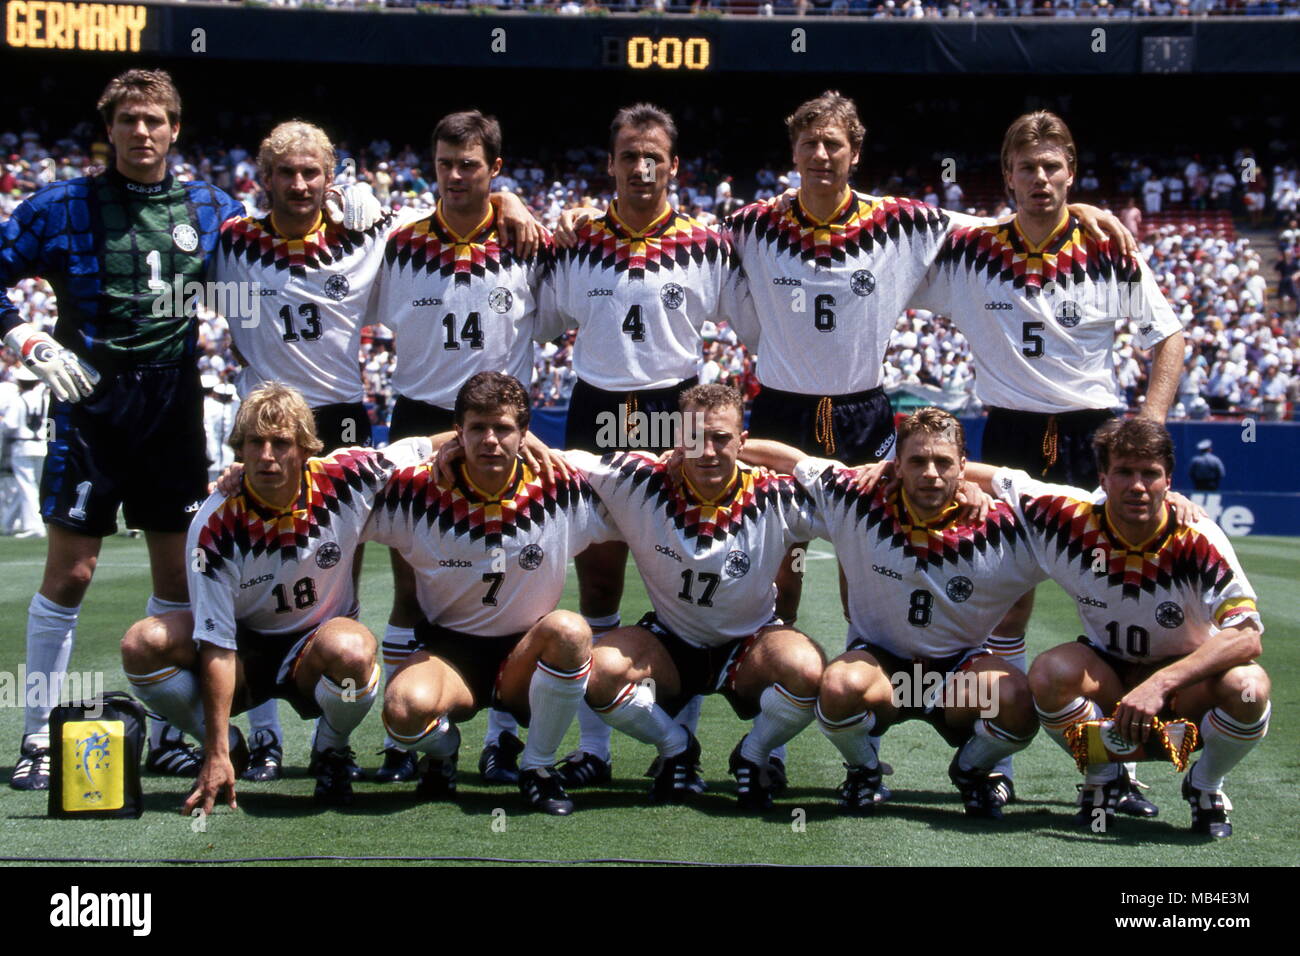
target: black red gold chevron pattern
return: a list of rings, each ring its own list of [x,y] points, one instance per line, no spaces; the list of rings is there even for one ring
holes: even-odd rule
[[[985,226],[955,228],[936,259],[942,268],[962,268],[1010,284],[1031,297],[1040,293],[1047,282],[1064,287],[1090,279],[1094,280],[1114,277],[1124,282],[1137,281],[1140,276],[1134,264],[1111,254],[1109,241],[1099,242],[1085,235],[1077,219],[1071,215],[1066,224],[1037,251],[1032,251],[1012,221]]]
[[[1140,550],[1131,549],[1110,527],[1103,506],[1062,496],[1025,497],[1021,503],[1026,520],[1043,534],[1045,545],[1077,561],[1081,572],[1107,578],[1107,586],[1120,588],[1123,598],[1138,599],[1142,592],[1153,593],[1157,587],[1166,589],[1185,584],[1211,593],[1226,586],[1235,577],[1231,565],[1209,540],[1193,528],[1179,528],[1168,512],[1164,530]],[[1104,570],[1094,570],[1100,556]]]
[[[919,231],[942,232],[948,221],[941,211],[922,202],[906,198],[873,197],[852,192],[839,211],[825,224],[810,217],[796,200],[784,214],[777,211],[774,200],[766,200],[744,207],[728,221],[730,230],[738,236],[750,233],[757,239],[774,246],[778,253],[786,253],[826,269],[879,246],[898,241]]]
[[[608,454],[601,460],[606,464],[616,466],[620,474],[619,484],[630,480],[634,489],[642,485],[647,503],[663,509],[687,538],[695,541],[697,552],[707,551],[713,543],[735,533],[746,520],[753,520],[767,508],[807,500],[807,496],[793,478],[763,469],[742,469],[734,490],[725,500],[712,504],[703,504],[693,499],[684,488],[676,486],[668,475],[665,465],[646,455],[634,452]]]
[[[390,236],[385,249],[385,262],[416,271],[437,272],[443,277],[453,276],[456,285],[468,285],[473,278],[497,273],[516,262],[524,262],[529,265],[546,264],[554,255],[552,243],[548,234],[544,234],[538,252],[527,260],[521,260],[508,249],[499,244],[495,223],[490,220],[476,232],[462,240],[448,230],[435,212],[396,231]]]
[[[646,273],[683,268],[691,263],[714,262],[721,256],[729,264],[734,262],[729,245],[722,234],[692,218],[670,209],[659,222],[652,224],[645,232],[633,234],[611,214],[585,223],[578,231],[577,243],[573,248],[556,250],[558,256],[597,268],[627,273],[631,278],[643,278]]]
[[[436,525],[440,533],[484,541],[487,548],[500,545],[505,537],[513,537],[556,516],[557,511],[565,511],[592,499],[593,493],[589,484],[578,475],[565,482],[557,481],[551,490],[521,461],[519,465],[519,475],[513,488],[499,499],[484,501],[457,483],[449,483],[439,478],[431,465],[415,466],[397,471],[376,500],[376,509],[386,510],[390,516],[401,512],[410,514],[413,522],[423,521],[430,529]]]
[[[367,236],[385,228],[392,217],[387,213],[373,226],[364,232],[353,232],[327,223],[301,240],[280,237],[272,227],[269,216],[260,219],[248,217],[229,220],[221,226],[219,241],[225,253],[280,270],[288,270],[293,276],[304,276],[309,271],[332,265],[361,246]]]
[[[890,549],[901,549],[908,558],[914,559],[918,570],[931,566],[937,567],[963,560],[970,562],[976,555],[1000,548],[1006,542],[1013,548],[1028,545],[1024,529],[1016,520],[1013,512],[1004,502],[998,502],[991,508],[985,521],[979,525],[957,525],[952,515],[929,525],[915,521],[908,512],[900,490],[885,498],[882,485],[866,496],[858,492],[851,472],[827,468],[819,478],[830,493],[830,500],[854,509],[855,515],[864,532],[875,530],[879,540],[889,539]]]
[[[230,498],[212,513],[199,535],[198,542],[204,553],[203,573],[211,576],[238,552],[242,555],[279,554],[284,562],[300,559],[302,551],[329,526],[341,508],[352,503],[354,495],[383,482],[391,466],[379,451],[361,449],[342,450],[325,459],[308,459],[299,496],[292,509],[278,512],[264,506],[245,491]]]

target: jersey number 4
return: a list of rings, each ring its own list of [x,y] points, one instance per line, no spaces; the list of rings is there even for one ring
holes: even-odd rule
[[[621,326],[622,331],[630,335],[633,342],[645,342],[645,327],[642,317],[642,308],[640,304],[634,304],[629,310]]]

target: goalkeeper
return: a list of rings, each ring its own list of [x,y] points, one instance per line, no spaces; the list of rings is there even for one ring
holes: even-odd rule
[[[115,533],[117,508],[122,505],[128,525],[145,531],[152,577],[148,615],[188,608],[185,550],[186,527],[206,496],[207,460],[196,358],[197,332],[193,314],[173,314],[175,284],[202,280],[223,220],[245,214],[242,205],[209,183],[176,181],[168,172],[167,156],[180,131],[180,98],[167,72],[131,69],[110,81],[97,104],[114,151],[113,166],[102,174],[50,184],[19,206],[0,230],[0,336],[51,389],[49,452],[40,488],[41,514],[50,531],[43,580],[29,607],[26,672],[47,693],[28,699],[20,755],[10,780],[16,790],[45,790],[49,784],[48,720],[68,667],[82,600],[93,576],[103,537]],[[3,291],[30,276],[41,276],[53,286],[60,309],[53,337],[25,322]],[[200,763],[177,732],[156,723],[147,766],[157,771],[194,776]],[[351,193],[344,203],[356,221],[378,213],[377,204],[357,212],[358,197]]]

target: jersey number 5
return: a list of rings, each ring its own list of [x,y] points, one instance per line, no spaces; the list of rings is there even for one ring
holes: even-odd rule
[[[1034,358],[1041,357],[1044,353],[1044,340],[1039,334],[1045,327],[1045,323],[1041,321],[1025,321],[1022,326],[1022,353],[1025,357]]]

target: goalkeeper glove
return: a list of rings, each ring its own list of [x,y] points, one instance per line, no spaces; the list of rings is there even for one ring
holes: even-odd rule
[[[62,347],[54,338],[24,322],[5,335],[5,344],[20,356],[25,365],[48,385],[57,400],[74,403],[90,396],[100,379],[99,374],[71,351]]]
[[[338,182],[327,188],[324,199],[324,206],[330,222],[350,231],[365,231],[375,224],[382,216],[382,209],[369,184],[363,183],[346,184]]]

